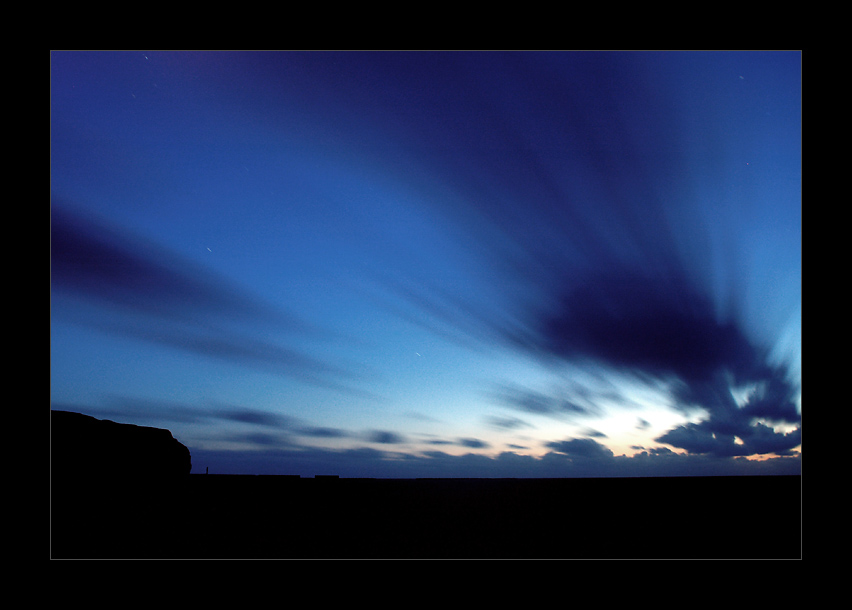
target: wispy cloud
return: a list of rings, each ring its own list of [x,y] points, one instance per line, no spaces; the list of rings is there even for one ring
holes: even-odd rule
[[[739,141],[721,138],[716,116],[707,113],[693,133],[682,133],[658,95],[655,76],[628,54],[594,54],[583,58],[550,56],[494,57],[502,69],[471,76],[479,86],[503,87],[512,103],[472,108],[479,130],[466,130],[465,108],[454,111],[459,129],[434,132],[463,143],[465,159],[456,158],[446,144],[441,157],[424,154],[422,160],[457,197],[436,199],[434,204],[486,257],[496,299],[435,281],[387,280],[388,288],[410,306],[405,314],[447,336],[458,336],[491,348],[512,349],[548,366],[581,365],[605,375],[626,375],[653,386],[675,388],[668,401],[676,408],[702,408],[710,419],[697,429],[682,429],[660,438],[690,452],[701,446],[688,440],[705,433],[717,434],[725,422],[738,424],[738,452],[793,443],[796,436],[770,439],[760,424],[761,417],[795,425],[801,420],[790,398],[796,390],[784,371],[768,366],[770,349],[748,321],[745,288],[755,278],[744,278],[746,243],[738,243],[741,214],[760,212],[747,201],[730,218],[703,210],[692,188],[691,177],[721,182],[727,179],[724,170],[697,169],[691,154],[709,154],[686,144],[696,137],[708,141],[713,159],[722,159]],[[496,387],[490,398],[519,412],[563,419],[587,419],[604,414],[602,405],[629,401],[626,397],[584,394],[573,387],[558,390],[522,387],[512,382]],[[764,384],[766,391],[740,411],[730,409],[728,395],[750,384]],[[450,57],[443,69],[466,73],[465,57]],[[413,136],[429,151],[435,134],[424,129]],[[562,114],[557,121],[542,103],[558,97]],[[552,67],[562,78],[541,78]],[[494,137],[504,145],[491,146]]]
[[[495,416],[490,416],[486,418],[486,423],[491,427],[504,430],[515,430],[523,428],[532,427],[530,423],[524,420],[515,417]]]
[[[296,340],[325,337],[324,332],[281,307],[263,303],[245,293],[239,286],[162,248],[149,244],[130,234],[75,213],[69,204],[56,201],[51,213],[51,290],[80,297],[99,308],[99,314],[80,318],[87,324],[102,331],[118,334],[209,358],[218,359],[347,391],[360,392],[349,384],[358,375],[345,365],[306,352],[295,344]],[[291,339],[294,345],[267,340],[268,335]],[[249,328],[261,329],[252,333]]]
[[[571,420],[598,415],[601,411],[586,392],[576,392],[569,388],[564,388],[559,391],[546,392],[515,385],[504,385],[489,392],[489,396],[497,403],[525,413],[548,416],[560,419]],[[511,420],[503,420],[503,423],[512,424]]]

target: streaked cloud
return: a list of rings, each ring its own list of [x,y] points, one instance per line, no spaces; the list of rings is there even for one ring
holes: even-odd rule
[[[350,384],[358,376],[353,370],[307,352],[295,343],[304,344],[306,338],[327,338],[323,331],[291,314],[253,298],[237,285],[160,247],[145,243],[130,233],[76,213],[68,203],[54,202],[51,212],[51,290],[81,297],[99,307],[99,314],[89,313],[74,319],[93,328],[205,357],[242,365],[354,393],[370,395]],[[278,335],[285,343],[269,341],[266,336]]]

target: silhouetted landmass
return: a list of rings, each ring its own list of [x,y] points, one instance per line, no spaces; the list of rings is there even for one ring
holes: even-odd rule
[[[52,472],[54,476],[65,478],[147,477],[161,480],[189,475],[191,469],[191,456],[188,448],[175,439],[169,430],[114,422],[68,411],[51,411],[51,432]]]
[[[173,530],[173,523],[185,519],[182,494],[191,470],[191,456],[188,448],[175,439],[168,430],[120,423],[65,411],[51,411],[51,556],[124,556],[128,554],[167,555],[173,552],[166,543],[166,535]]]
[[[65,486],[63,494],[56,495],[56,456],[54,452],[51,543],[51,557],[60,558],[611,558],[801,558],[801,476],[568,479],[350,479],[325,476],[306,478],[287,476],[195,475],[138,478],[129,474],[90,478],[88,484]]]
[[[341,479],[337,481],[260,477],[192,475],[189,486],[191,499],[208,510],[197,514],[196,527],[184,540],[190,545],[184,553],[210,557],[419,558],[797,558],[801,556],[800,477],[728,477],[600,479],[429,479],[397,480]]]

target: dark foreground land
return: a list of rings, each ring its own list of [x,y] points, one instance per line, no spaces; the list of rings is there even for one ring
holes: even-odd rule
[[[418,479],[414,480],[299,478],[268,476],[191,475],[169,484],[125,481],[53,484],[51,499],[51,558],[437,558],[671,558],[801,558],[801,477],[724,477],[612,479]]]

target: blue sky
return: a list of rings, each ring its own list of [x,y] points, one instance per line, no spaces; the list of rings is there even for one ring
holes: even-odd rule
[[[118,421],[168,428],[192,452],[193,472],[362,476],[650,476],[660,474],[799,473],[801,465],[801,53],[792,52],[53,52],[51,60],[51,407]]]

